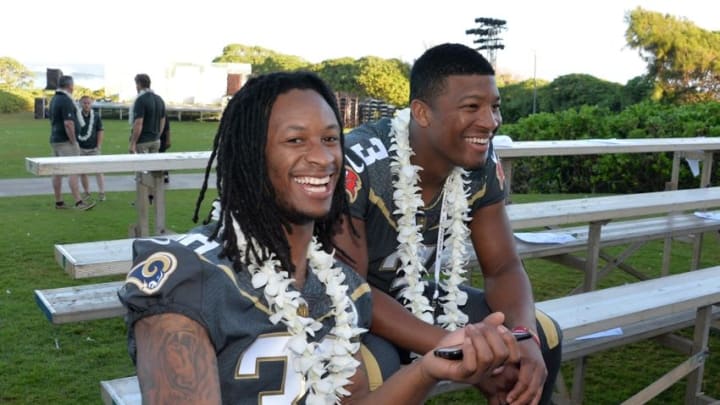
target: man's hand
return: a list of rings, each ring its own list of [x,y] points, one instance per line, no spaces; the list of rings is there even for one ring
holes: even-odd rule
[[[520,369],[517,377],[517,381],[513,387],[508,393],[506,401],[509,404],[538,404],[542,394],[543,386],[547,377],[547,371],[539,345],[532,338],[518,343],[520,354]]]
[[[468,325],[462,329],[453,332],[447,335],[438,343],[438,347],[461,346],[463,353],[463,360],[450,360],[442,359],[434,355],[432,351],[425,355],[422,360],[425,371],[431,377],[439,380],[446,379],[475,385],[491,376],[493,371],[503,366],[506,362],[517,363],[520,359],[518,344],[508,329],[503,324],[505,316],[501,313],[493,313],[479,323]]]
[[[129,147],[129,153],[134,154],[138,153],[137,152],[137,147],[136,143],[132,142],[130,142]]]

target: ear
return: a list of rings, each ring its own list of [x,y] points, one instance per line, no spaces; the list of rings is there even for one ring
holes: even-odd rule
[[[430,120],[431,111],[430,106],[423,101],[418,99],[411,100],[410,107],[413,120],[420,126],[424,128],[429,126]]]

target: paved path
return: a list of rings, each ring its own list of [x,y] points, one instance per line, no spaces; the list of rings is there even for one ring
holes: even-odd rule
[[[52,186],[50,177],[32,177],[34,178],[12,179],[0,179],[0,197],[26,196],[37,195],[52,195]],[[170,182],[167,186],[167,190],[180,189],[195,189],[199,190],[202,184],[203,178],[202,174],[178,174],[170,173]],[[134,174],[128,174],[124,175],[105,175],[106,192],[123,191],[135,191],[135,185]],[[90,176],[90,187],[92,192],[95,193],[97,188],[94,176]],[[212,174],[209,182],[209,188],[215,188],[215,176]],[[69,192],[66,178],[63,181],[63,190],[65,193]]]

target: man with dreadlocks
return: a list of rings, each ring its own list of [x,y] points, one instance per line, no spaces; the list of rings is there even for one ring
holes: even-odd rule
[[[306,72],[270,74],[251,79],[229,102],[220,123],[194,215],[197,219],[213,161],[217,159],[217,186],[221,208],[216,223],[211,223],[180,240],[154,239],[137,240],[133,246],[134,263],[118,296],[128,309],[129,351],[136,365],[144,403],[326,404],[349,400],[366,403],[420,403],[440,378],[475,384],[485,375],[518,358],[518,346],[507,328],[502,314],[492,314],[483,322],[462,328],[438,342],[438,346],[461,346],[463,360],[449,360],[429,354],[399,371],[378,387],[370,386],[377,369],[384,367],[359,348],[371,321],[370,287],[351,269],[335,262],[330,247],[331,232],[339,219],[348,210],[344,189],[342,125],[334,95],[318,77]]]
[[[436,344],[447,332],[484,318],[492,311],[504,312],[508,328],[533,333],[534,339],[519,343],[522,360],[477,387],[490,399],[503,403],[549,403],[561,359],[560,330],[551,318],[535,309],[530,282],[515,249],[513,236],[504,206],[506,195],[504,176],[491,142],[501,123],[500,100],[492,66],[476,51],[461,44],[442,44],[427,50],[413,65],[410,76],[410,108],[399,111],[394,119],[385,119],[356,128],[346,137],[346,183],[352,219],[343,225],[344,230],[336,238],[338,251],[373,287],[373,320],[371,332],[397,345],[406,360],[411,357],[405,353],[424,353]],[[484,279],[484,291],[463,286],[470,248],[475,251]]]

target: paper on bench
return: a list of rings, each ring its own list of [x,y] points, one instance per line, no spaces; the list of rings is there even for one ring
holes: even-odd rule
[[[576,340],[581,340],[596,339],[605,337],[616,336],[620,336],[624,333],[621,327],[614,328],[582,336],[576,337]]]
[[[517,232],[513,234],[519,239],[527,243],[546,244],[564,244],[577,240],[573,235],[567,233],[549,232]]]
[[[711,220],[720,220],[720,212],[702,212],[698,211],[694,213],[694,215],[700,218]]]

